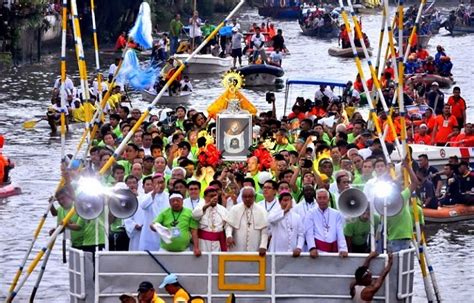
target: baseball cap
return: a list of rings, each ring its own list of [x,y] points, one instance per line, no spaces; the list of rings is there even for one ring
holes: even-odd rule
[[[432,82],[431,86],[439,86],[439,83],[435,81],[433,82]]]
[[[176,275],[174,274],[170,274],[166,276],[163,281],[160,285],[159,288],[163,288],[167,285],[173,284],[178,282],[178,279]]]
[[[153,284],[151,282],[147,281],[144,281],[140,283],[137,291],[140,292],[147,291],[154,288]]]
[[[362,132],[361,136],[372,136],[371,132],[366,130]]]

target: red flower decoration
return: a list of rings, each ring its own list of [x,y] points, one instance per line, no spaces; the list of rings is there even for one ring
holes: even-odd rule
[[[199,153],[198,158],[199,162],[203,167],[210,166],[215,168],[222,163],[222,153],[218,150],[214,144],[208,144],[205,148],[204,150]]]
[[[253,152],[252,155],[258,158],[258,165],[259,171],[269,170],[272,164],[273,160],[271,153],[264,147],[260,144]]]

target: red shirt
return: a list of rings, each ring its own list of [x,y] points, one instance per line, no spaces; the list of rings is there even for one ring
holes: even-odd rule
[[[451,106],[451,112],[455,117],[459,119],[463,117],[463,113],[466,109],[466,105],[465,100],[461,97],[456,101],[454,98],[454,96],[450,96],[447,103]]]
[[[416,54],[418,59],[423,60],[425,60],[429,55],[429,54],[426,49],[420,49],[422,50],[418,50]]]
[[[437,130],[435,138],[435,143],[445,143],[449,140],[448,139],[449,134],[453,131],[453,127],[458,125],[457,121],[454,115],[450,115],[450,116],[446,118],[442,115],[436,116],[436,120],[435,124],[437,128]]]
[[[431,136],[427,134],[426,134],[423,136],[417,133],[417,134],[414,135],[414,143],[417,144],[431,145]]]
[[[358,90],[357,91],[361,93],[362,92],[364,92],[363,84],[362,84],[361,80],[356,80],[354,83],[354,89]]]

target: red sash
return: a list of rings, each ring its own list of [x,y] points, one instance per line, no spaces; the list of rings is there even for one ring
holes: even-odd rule
[[[315,238],[315,240],[316,248],[321,251],[328,252],[336,252],[337,254],[338,250],[337,241],[330,243],[322,241],[319,240]]]
[[[219,241],[221,249],[221,251],[227,251],[227,247],[225,233],[224,231],[218,232],[213,232],[205,231],[201,229],[198,229],[198,237],[201,239],[211,241]]]

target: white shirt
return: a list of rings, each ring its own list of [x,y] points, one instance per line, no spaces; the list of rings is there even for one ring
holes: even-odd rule
[[[192,213],[194,219],[199,221],[199,229],[204,231],[217,233],[225,231],[225,238],[232,236],[232,228],[226,224],[225,218],[227,217],[228,213],[227,209],[223,205],[218,204],[214,207],[209,207],[204,211],[205,202],[204,200],[198,204]],[[221,251],[220,241],[214,241],[206,240],[199,238],[199,244],[200,250],[206,252],[217,251]]]
[[[312,203],[308,203],[304,198],[294,207],[294,211],[300,215],[302,221],[305,217],[308,212],[313,209],[317,207],[317,204],[315,198]]]
[[[237,33],[233,33],[232,36],[231,45],[232,43],[232,49],[241,49],[242,45],[242,41],[243,35],[239,32],[235,32]]]
[[[263,48],[264,46],[265,39],[264,35],[260,33],[258,37],[257,34],[254,34],[251,39],[251,41],[253,44],[253,50],[258,50]]]
[[[333,92],[329,88],[325,88],[324,93],[319,88],[315,93],[315,100],[322,100],[323,96],[326,96],[330,99],[328,100],[333,100],[334,96]]]
[[[153,197],[151,193],[140,196],[139,206],[143,211],[143,227],[141,233],[139,245],[139,250],[159,251],[160,247],[160,238],[159,234],[152,231],[150,225],[159,214],[165,209],[169,207],[169,195],[165,192],[157,194]]]
[[[271,61],[277,63],[281,65],[283,57],[281,53],[280,51],[280,53],[272,52],[270,55],[270,57]]]
[[[193,87],[191,82],[189,81],[181,80],[180,83],[181,91],[189,91],[189,92],[193,91]],[[187,90],[183,89],[186,87],[187,87]]]
[[[114,63],[112,63],[109,68],[109,73],[108,71],[109,76],[112,75],[112,76],[114,75],[117,68],[117,65]]]
[[[272,236],[270,241],[269,250],[271,252],[292,252],[295,248],[304,246],[304,231],[303,222],[299,214],[294,211],[294,209],[291,209],[285,214],[283,209],[279,205],[279,209],[269,214],[268,219],[272,232]]]
[[[348,251],[343,229],[344,225],[344,219],[340,212],[329,207],[323,211],[319,207],[311,210],[304,219],[305,237],[308,248],[310,250],[315,247],[315,239],[328,243],[332,243],[337,241],[338,251]]]
[[[137,229],[136,230],[136,225],[142,225],[142,229],[148,228],[147,227],[143,225],[144,217],[144,212],[142,208],[138,207],[136,212],[135,213],[132,217],[123,220],[125,226],[126,232],[130,239],[129,246],[129,251],[135,251],[139,250],[139,246],[141,234],[141,230]]]
[[[359,155],[365,160],[371,156],[372,154],[372,150],[369,148],[363,148],[365,149],[360,149],[358,152]]]
[[[189,197],[183,200],[183,207],[190,209],[192,211],[194,210],[199,203],[203,203],[204,201],[204,200],[200,198],[196,199],[192,199]]]
[[[65,89],[66,89],[68,94],[71,95],[73,92],[75,88],[73,81],[68,77],[66,77],[65,82]],[[61,84],[61,78],[57,78],[55,81],[54,86],[52,86],[56,89],[59,89]]]
[[[193,20],[193,18],[190,18],[189,21],[190,25],[189,32],[189,37],[192,38],[200,37],[202,36],[201,25],[202,22],[200,18],[196,18],[196,20]]]

